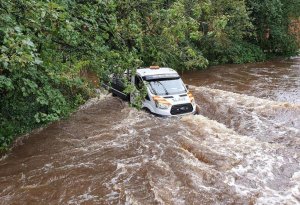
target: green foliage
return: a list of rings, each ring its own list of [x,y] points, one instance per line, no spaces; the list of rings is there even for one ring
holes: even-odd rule
[[[81,103],[90,96],[89,86],[78,77],[81,67],[86,64],[81,63],[82,59],[76,58],[79,54],[77,48],[71,49],[71,44],[77,44],[79,37],[77,32],[71,28],[67,20],[68,14],[62,6],[54,3],[44,3],[36,1],[17,1],[1,2],[0,7],[1,12],[0,19],[0,31],[1,35],[0,48],[0,116],[1,120],[0,129],[0,149],[5,149],[12,141],[15,135],[23,133],[43,124],[57,120],[62,117],[66,116]]]
[[[210,64],[251,62],[264,60],[266,55],[263,51],[290,55],[295,53],[296,48],[295,39],[288,33],[289,17],[299,17],[299,0],[285,1],[287,0],[249,1],[237,0],[222,0],[218,1],[204,0],[156,0],[152,1],[146,0],[135,1],[129,0],[118,1],[114,0],[57,0],[53,1],[31,0],[0,0],[0,138],[0,149],[5,148],[11,143],[15,136],[47,123],[54,121],[66,116],[75,109],[93,94],[90,85],[80,77],[80,72],[89,70],[96,72],[101,80],[105,80],[111,73],[122,73],[125,69],[153,65],[168,66],[181,71],[196,69],[204,69]],[[266,29],[270,30],[271,36],[268,40],[264,38]]]
[[[261,49],[259,46],[242,41],[234,41],[236,42],[231,41],[224,45],[214,41],[213,39],[208,39],[202,44],[204,44],[206,49],[203,53],[207,56],[209,56],[209,60],[212,65],[230,63],[238,64],[243,63],[255,62],[259,61],[263,61],[266,59],[266,55]]]
[[[244,2],[239,0],[230,1],[226,0],[219,1],[213,2],[210,12],[207,14],[206,19],[210,26],[210,30],[207,35],[203,36],[200,40],[198,46],[201,50],[203,54],[208,60],[212,64],[237,63],[244,63],[265,60],[265,55],[259,47],[252,44],[247,43],[244,39],[250,38],[253,34],[254,28],[250,20],[248,12]]]
[[[252,1],[248,0],[247,3],[248,8],[251,13],[252,22],[256,29],[255,34],[252,39],[249,39],[250,42],[259,46],[267,53],[275,54],[280,55],[295,55],[297,51],[297,43],[295,37],[289,32],[289,28],[291,17],[300,17],[300,1],[298,0],[289,1],[285,0],[272,0],[262,1],[256,0]]]

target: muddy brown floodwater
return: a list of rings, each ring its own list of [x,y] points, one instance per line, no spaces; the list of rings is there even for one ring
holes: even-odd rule
[[[169,118],[159,118],[147,113],[130,108],[127,103],[110,96],[91,100],[68,119],[57,122],[44,129],[19,139],[12,150],[0,160],[0,204],[146,204],[300,204],[300,61],[298,57],[288,60],[276,60],[264,63],[241,65],[230,65],[215,67],[206,71],[185,73],[183,77],[186,83],[191,84],[191,88],[201,108],[201,115]]]

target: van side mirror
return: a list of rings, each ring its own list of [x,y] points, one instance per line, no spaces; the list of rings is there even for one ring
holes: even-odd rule
[[[186,84],[185,87],[186,85],[187,90],[189,90],[189,85]]]

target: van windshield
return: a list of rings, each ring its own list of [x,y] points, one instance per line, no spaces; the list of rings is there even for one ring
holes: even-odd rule
[[[185,93],[186,91],[186,90],[182,81],[180,78],[175,78],[177,79],[172,78],[174,79],[159,79],[148,81],[147,82],[149,88],[153,94],[158,95],[169,95]]]

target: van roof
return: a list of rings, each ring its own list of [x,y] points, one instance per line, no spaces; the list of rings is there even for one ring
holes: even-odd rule
[[[174,70],[170,68],[164,67],[156,69],[146,68],[140,68],[136,70],[137,74],[138,74],[142,77],[147,76],[151,76],[167,74],[177,74],[178,76],[178,73]]]

